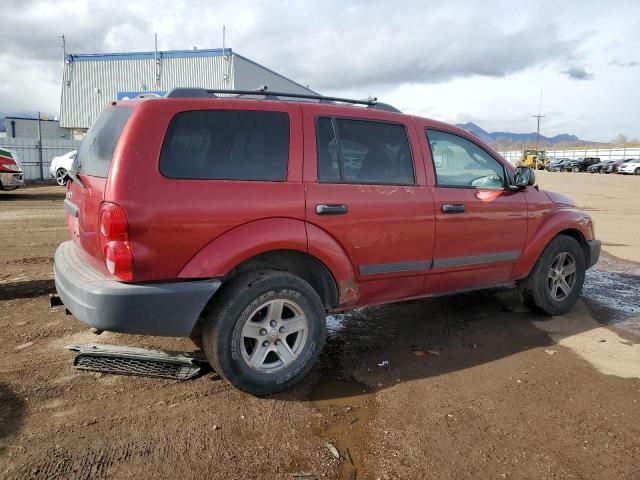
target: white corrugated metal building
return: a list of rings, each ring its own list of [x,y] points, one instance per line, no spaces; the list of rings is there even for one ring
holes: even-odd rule
[[[155,93],[161,95],[176,87],[192,87],[245,90],[255,89],[264,84],[272,91],[283,91],[289,93],[316,93],[309,89],[227,48],[223,49],[189,50],[94,54],[70,54],[66,56],[62,87],[60,115],[60,127],[73,129],[78,134],[87,129],[110,102],[139,95],[143,93]]]

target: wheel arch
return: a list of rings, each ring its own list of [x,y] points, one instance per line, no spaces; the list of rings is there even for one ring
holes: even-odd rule
[[[312,285],[318,292],[324,304],[328,309],[353,300],[353,290],[357,291],[357,287],[350,287],[355,281],[355,275],[347,256],[339,247],[330,243],[333,240],[310,226],[312,232],[308,241],[307,234],[307,226],[304,221],[287,218],[273,218],[254,221],[232,229],[212,241],[199,251],[179,272],[178,277],[188,279],[221,278],[225,282],[241,273],[259,268],[264,268],[288,271],[296,274]],[[314,248],[312,244],[319,238],[323,241],[320,244],[323,248]]]
[[[513,279],[521,279],[528,276],[537,261],[539,257],[550,242],[559,235],[566,235],[578,241],[584,254],[586,264],[590,265],[590,250],[587,241],[593,239],[592,221],[590,217],[576,209],[557,209],[556,211],[549,214],[529,240],[518,262],[514,268],[513,275]]]
[[[264,252],[256,255],[243,261],[232,269],[223,279],[223,285],[240,275],[250,271],[267,270],[285,271],[301,278],[311,285],[318,294],[326,309],[334,308],[338,303],[338,293],[337,282],[328,268],[318,259],[308,253],[295,250],[287,250],[283,249]]]

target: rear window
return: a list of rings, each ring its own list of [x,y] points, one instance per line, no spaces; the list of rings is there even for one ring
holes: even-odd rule
[[[207,110],[182,112],[174,116],[170,123],[163,144],[160,160],[160,171],[166,177],[180,179],[247,180],[281,181],[286,179],[289,147],[289,115],[282,112],[232,110]]]
[[[132,107],[110,107],[103,112],[89,130],[83,139],[76,155],[74,162],[73,170],[77,173],[99,177],[107,177],[112,157],[123,129],[130,116],[132,111]]]

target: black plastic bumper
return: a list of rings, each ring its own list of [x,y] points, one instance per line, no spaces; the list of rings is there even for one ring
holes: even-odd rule
[[[125,333],[165,336],[188,337],[192,332],[200,314],[220,285],[220,280],[194,281],[148,284],[126,284],[107,277],[87,264],[83,258],[83,252],[71,241],[60,244],[55,255],[54,273],[56,289],[66,308],[81,322],[101,330]]]
[[[590,252],[589,259],[589,264],[586,268],[590,268],[598,262],[601,251],[601,240],[588,240],[587,243],[589,247]]]

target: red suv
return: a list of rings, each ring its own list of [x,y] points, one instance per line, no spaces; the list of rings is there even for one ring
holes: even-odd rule
[[[240,92],[176,89],[165,98],[117,102],[106,109],[85,136],[71,171],[65,206],[72,240],[60,244],[55,256],[55,283],[63,303],[79,320],[99,330],[139,334],[190,337],[201,340],[212,367],[236,387],[257,395],[284,390],[302,378],[317,359],[325,339],[325,314],[370,305],[499,286],[518,284],[526,304],[549,315],[566,313],[575,303],[582,286],[586,269],[597,263],[600,251],[591,218],[562,195],[537,189],[532,169],[511,166],[497,152],[469,132],[444,123],[405,114],[374,100],[359,102],[342,99],[261,92]]]

